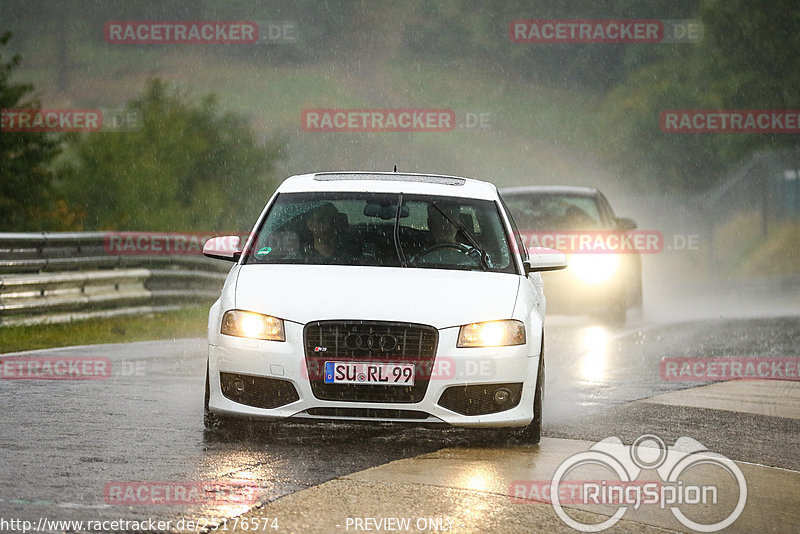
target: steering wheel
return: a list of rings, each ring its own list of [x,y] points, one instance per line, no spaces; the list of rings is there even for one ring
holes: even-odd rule
[[[430,253],[440,249],[451,248],[463,253],[469,255],[472,249],[460,243],[440,243],[433,246],[429,247],[420,253],[415,256],[420,257],[425,256]]]
[[[429,247],[412,258],[411,261],[413,263],[431,253],[441,249],[453,249],[464,254],[468,257],[476,261],[480,264],[482,260],[480,256],[480,252],[476,249],[467,246],[461,243],[442,243]]]

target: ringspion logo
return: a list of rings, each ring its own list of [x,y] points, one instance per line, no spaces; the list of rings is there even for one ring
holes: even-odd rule
[[[552,478],[549,496],[556,514],[567,525],[580,532],[600,532],[614,526],[630,508],[637,509],[643,505],[657,505],[662,511],[667,509],[684,526],[699,532],[717,532],[733,524],[743,511],[747,498],[747,482],[739,466],[724,455],[711,452],[701,443],[691,438],[681,437],[669,448],[660,437],[650,434],[640,435],[629,447],[616,437],[609,437],[595,444],[587,451],[572,455],[559,465]],[[579,481],[578,502],[584,505],[617,506],[616,512],[600,523],[584,523],[585,517],[577,518],[570,516],[562,504],[573,503],[577,493],[569,493],[569,500],[562,501],[562,485],[566,482],[573,487],[577,482],[568,478],[571,473],[580,473],[597,469],[606,470],[611,476],[606,480]],[[644,471],[656,471],[661,483],[646,481],[642,484],[633,484]],[[695,509],[709,510],[716,506],[719,513],[714,513],[704,522],[693,520]],[[702,483],[707,477],[711,483]],[[724,480],[724,486],[720,485],[720,480]],[[720,479],[720,472],[726,478]]]
[[[530,501],[551,504],[551,500],[552,480],[517,480],[510,484],[508,492],[511,503],[522,504]],[[570,480],[561,482],[558,486],[559,495],[558,499],[561,504],[583,504],[593,496],[593,492],[598,486],[607,485],[610,480]],[[644,492],[651,492],[651,498],[658,499],[658,490],[664,485],[659,481],[642,481],[636,480],[617,484],[623,490],[605,499],[611,504],[623,504],[628,500],[632,500],[634,495]]]

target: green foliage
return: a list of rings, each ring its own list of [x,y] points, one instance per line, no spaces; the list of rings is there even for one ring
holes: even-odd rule
[[[660,130],[659,113],[666,109],[722,108],[795,109],[800,67],[800,13],[794,0],[571,0],[565,3],[548,0],[411,0],[407,2],[348,0],[265,0],[255,3],[242,0],[175,0],[131,2],[107,0],[84,10],[79,0],[67,0],[45,12],[22,0],[7,0],[0,4],[0,17],[13,20],[25,52],[68,79],[141,76],[155,65],[180,63],[175,47],[105,47],[100,29],[107,20],[231,20],[290,21],[296,24],[299,40],[293,45],[193,47],[188,59],[226,67],[184,75],[195,83],[212,86],[219,83],[221,70],[232,73],[226,83],[225,109],[259,109],[271,123],[296,121],[297,110],[325,101],[333,105],[378,101],[407,84],[415,89],[403,95],[408,102],[457,102],[471,83],[433,94],[430,80],[423,89],[421,73],[432,66],[443,81],[456,79],[455,72],[484,71],[497,80],[496,100],[487,106],[523,145],[566,144],[571,150],[587,150],[615,168],[620,180],[649,189],[700,191],[715,184],[754,150],[800,144],[798,134],[666,134]],[[14,208],[14,222],[8,222],[9,205],[19,206],[22,199],[50,214],[33,225],[42,229],[57,219],[66,229],[85,208],[84,228],[222,227],[235,224],[231,218],[263,204],[276,145],[260,143],[240,118],[220,114],[212,100],[192,106],[162,85],[158,103],[152,92],[130,106],[150,106],[158,114],[173,113],[170,119],[146,117],[143,131],[135,133],[100,133],[70,137],[69,163],[79,165],[76,171],[63,170],[59,191],[71,199],[54,210],[44,158],[38,170],[27,171],[23,183],[0,183],[0,224],[29,229],[37,213]],[[693,44],[526,44],[510,42],[507,25],[517,19],[700,19],[704,26],[704,41]],[[313,147],[317,158],[346,164],[352,154],[318,137],[306,136],[293,146]],[[395,61],[404,66],[409,60],[417,64],[393,88],[386,88],[381,73]],[[505,87],[520,87],[529,92],[530,106],[509,97]],[[228,141],[218,124],[241,132],[242,147]],[[519,128],[507,117],[527,110],[532,119]],[[58,61],[61,41],[70,45],[70,62]],[[44,88],[49,71],[41,68],[36,85]],[[20,134],[24,139],[54,140],[52,136]],[[602,103],[587,112],[582,109],[583,100]],[[300,82],[311,74],[320,91]],[[561,91],[564,99],[549,98],[553,91]],[[99,102],[94,94],[86,100],[93,106]],[[583,122],[583,139],[574,129]],[[303,150],[304,162],[316,160]]]
[[[797,89],[800,79],[800,15],[793,0],[755,3],[749,0],[705,0],[698,13],[704,27],[704,37],[701,43],[662,45],[666,53],[659,62],[640,68],[608,93],[603,109],[606,130],[610,133],[605,151],[620,167],[620,174],[636,178],[651,177],[649,183],[665,190],[703,190],[717,183],[727,169],[737,166],[754,150],[799,145],[800,136],[785,134],[668,134],[660,131],[659,112],[668,109],[795,109],[799,107]]]
[[[48,215],[54,204],[54,200],[51,193],[52,175],[50,165],[59,152],[59,140],[54,136],[37,132],[6,132],[0,133],[0,231],[47,230],[51,225]],[[21,62],[21,58],[18,54],[5,61],[2,51],[11,38],[11,32],[0,34],[0,109],[40,109],[41,105],[33,94],[34,88],[28,84],[16,84],[11,82],[11,75]]]
[[[221,114],[214,95],[207,96],[198,103],[193,103],[162,81],[151,78],[142,97],[130,102],[126,109],[141,113],[142,128],[132,132],[102,132],[70,136],[65,140],[70,158],[60,174],[60,187],[66,197],[87,212],[83,224],[85,229],[160,231],[233,231],[246,228],[256,216],[275,187],[270,175],[274,161],[280,156],[280,145],[277,141],[261,142],[243,117],[229,113]]]
[[[509,25],[514,19],[685,19],[695,12],[699,0],[572,0],[568,2],[553,2],[549,0],[487,0],[479,3],[469,0],[445,0],[438,2],[418,2],[414,4],[414,17],[406,27],[405,34],[406,48],[416,56],[466,60],[499,70],[508,75],[597,93],[602,92],[624,80],[628,73],[660,59],[662,50],[649,44],[528,44],[511,42],[508,36]]]

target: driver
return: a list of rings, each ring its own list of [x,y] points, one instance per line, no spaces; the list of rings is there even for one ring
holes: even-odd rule
[[[480,257],[479,251],[472,246],[459,239],[459,229],[454,223],[460,223],[460,213],[461,209],[458,204],[449,202],[436,202],[436,207],[432,204],[427,205],[427,215],[428,231],[420,250],[412,257],[412,262],[420,261],[424,263],[433,262],[454,263],[461,263],[454,257],[466,254],[472,257]],[[442,213],[447,214],[446,218]]]
[[[357,255],[347,247],[341,236],[337,223],[337,219],[340,215],[338,209],[329,201],[315,208],[308,214],[305,223],[312,236],[312,241],[301,249],[304,258],[325,263],[351,263],[357,260]]]
[[[306,225],[313,235],[313,241],[310,246],[306,247],[305,254],[318,255],[326,258],[333,256],[337,250],[337,237],[336,220],[338,213],[337,207],[330,203],[326,203],[317,207],[311,212],[306,220]]]
[[[444,243],[461,243],[455,238],[458,232],[458,228],[446,218],[431,203],[427,207],[427,222],[430,236],[433,245]],[[448,203],[437,203],[436,205],[454,221],[458,221],[460,210],[459,205]]]

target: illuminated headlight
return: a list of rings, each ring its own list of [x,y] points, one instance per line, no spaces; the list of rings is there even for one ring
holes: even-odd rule
[[[612,254],[574,254],[570,260],[568,269],[584,282],[591,285],[603,283],[613,276],[617,269],[619,264],[619,256]]]
[[[285,341],[285,337],[283,320],[278,318],[253,312],[238,310],[228,310],[223,316],[221,328],[221,333],[226,335],[256,339],[279,341]]]
[[[516,345],[520,345],[526,343],[525,328],[522,322],[515,320],[504,320],[500,321],[494,321],[468,324],[460,327],[457,345],[458,348],[477,347],[486,347]]]

